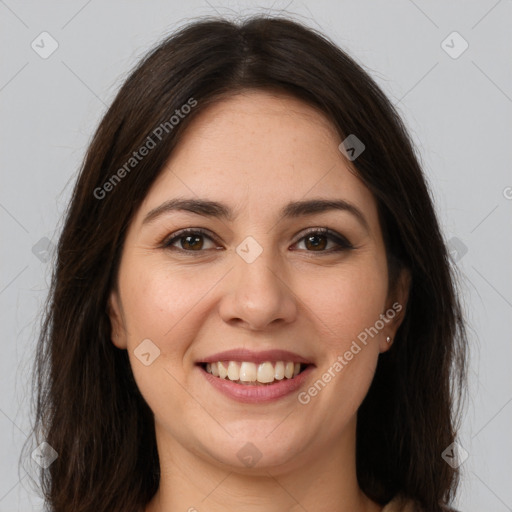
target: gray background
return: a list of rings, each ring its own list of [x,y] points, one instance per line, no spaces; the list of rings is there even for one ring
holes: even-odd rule
[[[470,395],[459,441],[469,455],[462,465],[463,475],[457,506],[465,512],[512,510],[511,462],[512,386],[510,377],[512,296],[511,245],[512,175],[510,171],[512,139],[512,0],[444,1],[397,0],[384,2],[351,0],[230,2],[182,1],[71,1],[65,2],[0,0],[1,51],[0,86],[1,129],[0,196],[1,255],[0,298],[2,349],[0,360],[0,512],[43,509],[24,470],[17,471],[19,452],[29,428],[29,369],[33,356],[41,308],[47,292],[51,268],[44,251],[49,242],[56,243],[63,214],[77,170],[96,125],[131,67],[152,45],[190,19],[217,12],[230,18],[263,11],[271,13],[285,12],[327,34],[364,65],[398,107],[413,136],[433,190],[442,226],[460,271],[463,300],[471,328]],[[57,50],[45,60],[30,46],[34,40],[39,52],[51,50],[51,40],[39,35],[46,30],[58,44]],[[451,32],[456,31],[470,46],[460,55],[465,43]]]

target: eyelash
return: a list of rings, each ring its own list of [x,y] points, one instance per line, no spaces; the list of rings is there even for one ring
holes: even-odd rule
[[[354,249],[354,246],[343,236],[327,228],[311,228],[302,234],[302,237],[296,241],[293,245],[297,244],[309,236],[316,235],[324,236],[338,245],[338,248],[334,249],[317,251],[307,251],[305,252],[330,254],[335,252],[339,252]],[[209,233],[209,232],[201,228],[187,228],[174,233],[162,242],[161,248],[171,250],[176,250],[185,253],[201,253],[206,251],[202,249],[196,251],[192,250],[188,250],[172,246],[175,242],[189,235],[202,235],[214,242],[219,243]]]

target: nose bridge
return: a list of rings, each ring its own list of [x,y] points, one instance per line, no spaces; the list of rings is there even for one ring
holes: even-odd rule
[[[279,256],[273,247],[271,247],[271,236],[259,236],[260,242],[251,236],[247,236],[236,248],[236,252],[238,257],[235,264],[239,291],[243,293],[251,293],[255,292],[264,295],[269,295],[266,300],[271,300],[271,295],[281,295],[281,289],[284,285],[278,275],[278,268],[280,267]],[[250,300],[255,300],[252,296]]]
[[[267,249],[253,261],[249,263],[244,260],[238,262],[238,266],[240,277],[249,285],[260,284],[265,288],[271,287],[274,288],[280,288],[281,281],[277,276],[280,265],[278,259],[279,257],[275,255],[271,249]]]
[[[258,241],[253,236],[248,236],[235,248],[234,267],[230,281],[231,289],[223,305],[222,312],[225,321],[239,320],[255,329],[261,329],[278,319],[287,322],[291,321],[295,313],[295,303],[293,295],[285,281],[285,274],[282,269],[278,253],[271,245],[271,236],[260,236]]]

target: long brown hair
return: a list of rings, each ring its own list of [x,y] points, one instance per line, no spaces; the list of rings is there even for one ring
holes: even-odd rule
[[[209,105],[244,89],[280,90],[320,109],[339,131],[340,142],[353,133],[365,144],[365,151],[353,162],[356,172],[376,198],[385,242],[392,287],[401,268],[409,269],[412,279],[405,317],[391,349],[380,356],[373,383],[357,414],[357,477],[363,493],[383,505],[398,493],[413,499],[430,512],[435,512],[453,500],[460,472],[445,462],[440,454],[454,441],[465,374],[466,336],[453,273],[433,207],[431,196],[411,141],[398,114],[378,86],[358,64],[322,34],[285,18],[253,17],[239,23],[207,18],[190,23],[149,52],[127,79],[100,124],[89,147],[72,196],[58,245],[57,258],[34,366],[35,445],[45,440],[59,455],[40,475],[40,482],[50,510],[57,512],[140,512],[159,488],[159,463],[152,412],[140,394],[133,377],[127,353],[113,346],[106,303],[115,281],[127,226],[191,120]],[[126,165],[142,145],[149,145],[148,136],[155,143],[147,155]],[[169,120],[192,99],[196,102],[176,124]]]

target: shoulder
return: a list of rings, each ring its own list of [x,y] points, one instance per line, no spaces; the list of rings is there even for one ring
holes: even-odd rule
[[[398,495],[387,504],[382,510],[382,512],[428,512],[420,505],[415,501],[411,499],[406,498],[400,495]],[[460,512],[452,508],[445,506],[442,507],[443,512]]]

